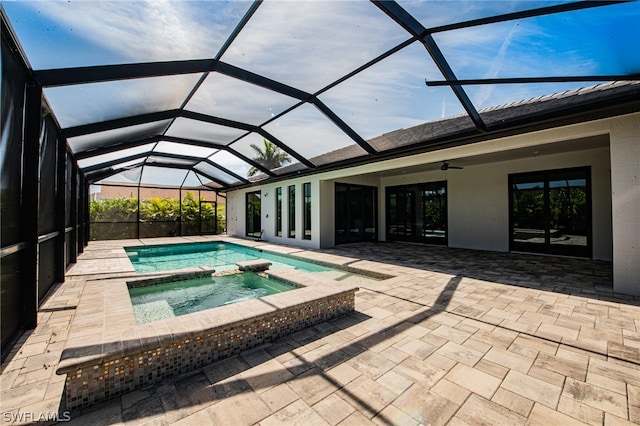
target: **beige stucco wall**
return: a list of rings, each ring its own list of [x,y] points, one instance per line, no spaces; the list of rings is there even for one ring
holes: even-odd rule
[[[640,295],[640,120],[628,120],[620,118],[611,121],[612,196],[613,228],[613,260],[614,290],[623,293]]]
[[[415,183],[447,180],[448,210],[449,246],[453,247],[499,251],[509,251],[509,242],[508,175],[514,173],[584,166],[591,166],[592,176],[593,259],[612,260],[611,239],[611,204],[609,164],[609,148],[591,150],[490,163],[466,167],[462,170],[437,171],[411,175],[404,175],[383,179],[381,183],[382,187]]]

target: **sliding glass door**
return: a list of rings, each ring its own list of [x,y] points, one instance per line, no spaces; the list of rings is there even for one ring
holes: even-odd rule
[[[412,241],[416,240],[416,196],[419,192],[417,188],[403,187],[396,187],[392,188],[387,188],[387,240]]]
[[[421,190],[422,200],[422,212],[421,237],[423,242],[427,243],[447,245],[447,194],[446,181],[425,184]]]
[[[386,187],[386,194],[387,224],[386,235],[388,241],[401,241],[447,245],[447,190],[445,181],[402,186]]]
[[[591,257],[591,206],[590,167],[544,171],[509,175],[510,199],[510,250],[587,257]]]

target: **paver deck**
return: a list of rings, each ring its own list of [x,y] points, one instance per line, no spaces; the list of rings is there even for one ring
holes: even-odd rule
[[[359,285],[354,313],[220,361],[172,381],[123,395],[84,412],[70,414],[72,424],[194,424],[247,425],[301,424],[305,425],[428,424],[603,424],[610,425],[640,423],[640,298],[616,294],[612,292],[610,264],[604,262],[385,243],[344,245],[330,250],[314,251],[274,245],[268,242],[243,241],[244,244],[388,274],[395,277]],[[68,272],[66,282],[56,288],[41,308],[38,328],[25,333],[1,367],[0,420],[6,424],[41,419],[59,411],[65,377],[54,374],[84,282],[108,274],[132,274],[128,261],[114,257],[112,250],[125,245],[139,245],[141,241],[92,242]],[[207,240],[198,236],[193,238],[143,240],[142,244]]]

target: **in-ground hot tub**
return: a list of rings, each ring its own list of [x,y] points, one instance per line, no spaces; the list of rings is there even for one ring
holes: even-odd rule
[[[253,299],[259,298],[300,288],[299,285],[267,277],[264,273],[235,271],[228,271],[223,273],[205,274],[201,276],[180,280],[154,282],[149,280],[128,282],[129,293],[138,324],[179,316]]]
[[[78,304],[68,340],[56,373],[67,375],[65,386],[65,409],[74,411],[108,399],[194,370],[257,345],[272,341],[313,325],[338,317],[354,310],[356,286],[300,270],[283,268],[265,272],[267,277],[294,284],[301,287],[290,291],[142,324],[137,323],[128,293],[128,283],[134,283],[136,279],[117,278],[88,281]],[[210,275],[213,271],[204,267],[177,275],[187,279]]]

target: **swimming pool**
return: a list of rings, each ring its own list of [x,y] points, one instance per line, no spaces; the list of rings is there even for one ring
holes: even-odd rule
[[[335,269],[322,265],[292,258],[234,244],[221,242],[211,242],[209,243],[194,243],[159,246],[148,246],[130,247],[125,249],[137,273],[148,273],[204,266],[214,269],[218,272],[237,269],[236,263],[249,260],[264,259],[272,263],[270,269],[291,268],[299,269],[308,272],[325,272],[334,271]]]
[[[209,276],[138,287],[129,288],[129,293],[138,325],[150,322],[209,309],[292,290],[300,287],[289,283],[273,280],[251,272],[245,272],[214,276]]]

